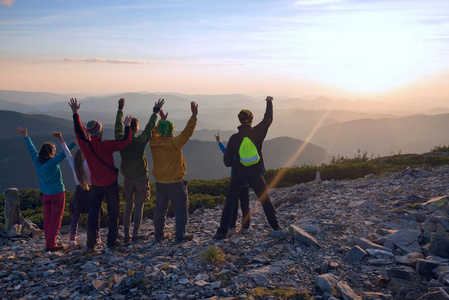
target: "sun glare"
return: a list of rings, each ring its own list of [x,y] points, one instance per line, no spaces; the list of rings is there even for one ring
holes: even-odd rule
[[[320,49],[316,49],[315,54],[318,54],[318,63],[319,67],[318,75],[321,79],[337,87],[347,90],[358,92],[377,92],[393,88],[412,81],[426,72],[426,68],[421,59],[429,54],[419,41],[419,32],[414,28],[401,25],[396,22],[384,22],[381,16],[372,16],[373,21],[361,20],[357,17],[353,20],[347,20],[347,24],[360,24],[359,26],[353,25],[346,25],[342,28],[336,28],[330,31],[323,31],[316,38],[321,40],[315,44],[321,45]]]

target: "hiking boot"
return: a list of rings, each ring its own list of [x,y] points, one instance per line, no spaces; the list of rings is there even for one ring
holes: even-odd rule
[[[285,229],[279,224],[278,227],[272,229],[275,231],[281,231]]]
[[[127,246],[131,244],[130,236],[125,236],[124,239],[124,244]]]
[[[74,248],[78,247],[78,242],[77,244],[76,240],[71,240],[69,243],[69,247],[73,249]]]
[[[194,235],[192,234],[184,234],[184,237],[179,239],[180,238],[176,238],[176,242],[180,243],[182,242],[191,241],[194,237]]]
[[[132,241],[135,242],[137,242],[145,239],[148,237],[145,235],[133,235],[132,237]]]
[[[226,239],[227,235],[222,233],[218,233],[218,231],[213,237],[213,239],[217,240],[221,240]]]
[[[155,240],[156,242],[160,242],[166,240],[170,238],[170,235],[167,233],[166,232],[163,236],[157,237],[155,235]]]
[[[235,235],[236,233],[236,228],[234,227],[235,228],[231,228],[228,233],[228,237],[231,237]]]
[[[248,234],[249,232],[249,228],[241,228],[238,232],[238,234]]]
[[[116,248],[121,246],[121,243],[119,241],[115,241],[114,244],[110,245],[109,246],[109,243],[107,247],[110,249],[116,249]]]
[[[54,252],[63,250],[65,248],[61,245],[59,245],[53,248],[46,248],[44,249],[48,252]]]
[[[96,251],[94,247],[87,247],[86,251],[84,252],[87,254],[91,254],[96,253]]]

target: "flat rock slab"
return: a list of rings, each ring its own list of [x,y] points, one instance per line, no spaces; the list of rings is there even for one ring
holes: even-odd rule
[[[420,231],[411,230],[407,229],[401,229],[390,235],[390,236],[386,237],[387,239],[392,241],[396,247],[400,249],[406,253],[414,253],[412,252],[420,253],[421,251],[421,247],[418,240],[421,235]]]
[[[321,247],[315,238],[309,235],[308,233],[297,226],[291,224],[288,228],[291,236],[295,241],[298,241],[302,243],[307,246],[313,246],[318,248],[322,248]]]

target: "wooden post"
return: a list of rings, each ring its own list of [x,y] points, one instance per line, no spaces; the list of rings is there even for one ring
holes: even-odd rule
[[[10,188],[6,190],[5,189],[4,195],[5,194],[5,227],[6,232],[8,232],[12,226],[16,224],[20,224],[19,212],[20,210],[20,204],[18,196],[18,189],[16,188]]]

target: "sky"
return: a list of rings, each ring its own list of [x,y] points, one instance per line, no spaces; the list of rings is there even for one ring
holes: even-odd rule
[[[219,1],[211,0],[199,1],[178,0],[132,1],[98,0],[94,1],[42,0],[25,1],[0,0],[0,90],[38,91],[71,94],[99,94],[123,92],[174,92],[192,94],[236,94],[293,96],[320,95],[357,99],[362,97],[370,99],[449,98],[449,0],[333,0]]]

